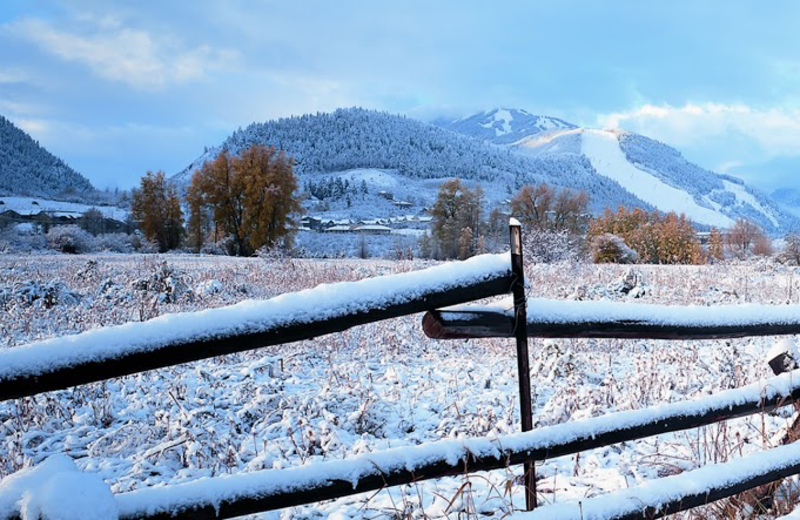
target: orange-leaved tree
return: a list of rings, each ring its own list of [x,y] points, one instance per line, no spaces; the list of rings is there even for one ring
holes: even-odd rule
[[[695,231],[689,220],[683,214],[678,215],[673,212],[663,215],[656,210],[648,212],[640,208],[628,209],[620,206],[616,212],[607,208],[603,216],[592,220],[586,237],[590,243],[597,237],[607,234],[615,235],[621,238],[625,244],[637,253],[639,262],[644,263],[671,264],[697,264],[705,262],[705,256]]]
[[[147,239],[158,244],[159,251],[163,252],[179,247],[183,233],[183,215],[177,190],[174,184],[168,182],[163,171],[154,172],[148,171],[141,180],[139,189],[132,190],[132,216]]]
[[[187,201],[190,208],[189,231],[195,246],[202,242],[202,225],[204,212],[209,213],[217,229],[229,239],[230,253],[242,256],[250,255],[262,247],[291,247],[295,215],[301,208],[296,194],[297,182],[293,172],[293,161],[282,152],[256,143],[236,157],[225,151],[221,152],[214,161],[205,163],[203,167],[195,172],[187,192]]]

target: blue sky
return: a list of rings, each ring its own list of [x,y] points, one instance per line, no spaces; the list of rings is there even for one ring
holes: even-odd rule
[[[797,33],[799,2],[689,1],[651,2],[543,1],[539,2],[417,1],[190,1],[0,0],[0,111],[100,187],[131,187],[147,169],[175,172],[237,128],[254,121],[356,105],[405,114],[425,120],[442,115],[462,115],[497,106],[522,108],[588,126],[624,128],[663,140],[706,168],[736,174],[766,191],[783,186],[800,187],[800,37]]]

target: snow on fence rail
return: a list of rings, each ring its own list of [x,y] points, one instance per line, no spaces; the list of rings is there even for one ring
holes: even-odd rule
[[[683,340],[688,339],[715,339],[773,335],[800,334],[800,305],[773,305],[751,304],[709,306],[683,306],[594,301],[563,301],[531,298],[527,301],[528,337],[551,338],[603,338]],[[493,305],[463,305],[428,312],[423,319],[423,329],[428,337],[436,339],[481,338],[514,338],[514,315],[511,302],[507,300]]]
[[[531,512],[513,514],[505,518],[511,520],[573,520],[577,519],[614,520],[651,520],[710,503],[789,476],[800,474],[800,444],[795,443],[752,454],[729,462],[709,465],[677,475],[645,482],[637,486],[577,502],[568,502],[548,505]]]
[[[444,264],[419,271],[379,277],[353,282],[330,284],[261,301],[247,301],[218,309],[164,315],[145,322],[127,324],[92,330],[83,333],[35,342],[0,352],[0,400],[6,400],[216,356],[284,343],[309,339],[322,335],[342,331],[354,326],[507,293],[512,283],[509,254],[479,256],[465,261]]]

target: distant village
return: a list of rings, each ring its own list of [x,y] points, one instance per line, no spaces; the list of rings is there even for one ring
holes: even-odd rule
[[[390,234],[394,231],[418,231],[420,235],[424,231],[420,228],[428,226],[432,219],[429,215],[412,215],[371,219],[329,219],[306,215],[300,219],[300,226],[299,230],[329,233],[355,233],[373,235]]]

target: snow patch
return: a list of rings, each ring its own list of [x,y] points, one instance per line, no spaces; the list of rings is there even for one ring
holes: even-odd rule
[[[124,209],[112,206],[95,206],[77,203],[66,202],[49,200],[41,198],[37,198],[10,196],[0,198],[3,203],[0,207],[0,211],[12,210],[21,215],[27,216],[34,215],[44,212],[55,216],[80,217],[83,213],[92,208],[96,209],[102,213],[104,217],[120,221],[125,221],[129,213]]]
[[[96,475],[80,473],[72,459],[63,455],[54,455],[37,466],[20,471],[0,481],[0,520],[12,518],[19,514],[23,520],[116,520],[119,515],[117,505],[109,487]]]

